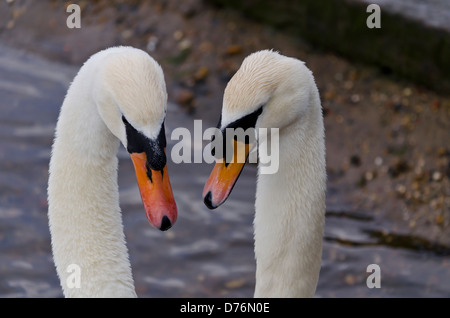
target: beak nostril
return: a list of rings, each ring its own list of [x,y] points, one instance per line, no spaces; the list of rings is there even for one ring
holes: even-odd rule
[[[161,231],[165,231],[171,228],[172,226],[172,224],[168,217],[166,216],[167,215],[163,216],[161,223],[160,229]]]

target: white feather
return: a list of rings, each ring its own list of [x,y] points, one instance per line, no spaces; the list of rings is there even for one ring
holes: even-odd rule
[[[133,126],[149,137],[154,137],[158,132],[166,110],[167,96],[163,74],[159,65],[145,52],[129,47],[115,47],[100,52],[92,56],[82,67],[69,88],[61,109],[56,129],[49,169],[48,198],[49,208],[48,214],[54,260],[65,297],[136,297],[123,229],[119,200],[117,178],[117,153],[120,141],[126,146],[126,135],[122,117],[124,113]],[[67,270],[72,263],[80,268],[80,289],[67,284],[71,274]]]

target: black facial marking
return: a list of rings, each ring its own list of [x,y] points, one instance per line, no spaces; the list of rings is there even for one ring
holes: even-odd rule
[[[258,109],[251,113],[233,122],[228,125],[223,129],[221,130],[225,130],[227,128],[241,128],[245,130],[249,128],[254,128],[258,119],[261,114],[263,110],[263,106],[260,106]]]
[[[138,131],[128,122],[124,116],[121,116],[126,128],[127,144],[127,151],[130,153],[146,153],[147,161],[146,165],[147,171],[147,175],[151,181],[151,170],[162,171],[166,164],[166,156],[164,150],[166,146],[166,142],[164,122],[161,126],[160,131],[156,139],[152,139],[148,138]]]
[[[226,147],[229,146],[233,147],[233,144],[231,138],[227,137],[227,128],[232,128],[234,129],[241,128],[245,131],[249,128],[255,128],[256,123],[263,110],[263,105],[258,108],[258,109],[251,113],[231,123],[225,127],[221,130],[223,139],[223,149],[222,154],[223,158],[226,158]],[[249,136],[246,135],[244,142],[249,145],[250,141]],[[211,150],[212,155],[214,156],[216,155],[215,146]],[[221,114],[218,125],[220,129],[222,116]],[[225,166],[228,166],[229,163],[225,160]],[[215,139],[215,136],[212,137],[212,143]],[[236,134],[232,137],[236,140]]]

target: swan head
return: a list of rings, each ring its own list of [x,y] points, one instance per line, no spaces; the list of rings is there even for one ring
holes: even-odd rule
[[[166,141],[164,123],[167,106],[167,95],[163,71],[156,61],[145,52],[141,50],[129,47],[118,47],[104,51],[104,62],[96,74],[97,78],[94,82],[93,97],[99,113],[106,126],[121,142],[128,151],[133,162],[142,199],[147,217],[150,223],[161,230],[167,230],[173,225],[177,217],[177,210],[171,187],[167,170],[165,149]]]
[[[256,142],[258,128],[277,128],[281,131],[300,119],[309,106],[310,91],[314,80],[311,73],[301,60],[281,55],[271,50],[262,50],[254,53],[246,57],[239,69],[226,86],[223,99],[223,104],[219,126],[223,137],[225,146],[232,145],[235,156],[230,163],[225,157],[226,150],[224,146],[222,154],[223,158],[217,158],[215,167],[205,185],[203,195],[205,205],[211,209],[217,208],[226,200],[239,176],[251,150]],[[241,139],[235,138],[230,142],[226,141],[227,128],[253,129],[255,138]],[[236,156],[239,152],[244,153],[243,160],[237,160]]]
[[[262,109],[254,128],[282,128],[287,126],[298,119],[308,106],[308,100],[310,87],[309,82],[311,78],[310,72],[306,67],[303,62],[297,59],[284,56],[274,51],[268,50],[262,50],[247,56],[239,69],[226,86],[223,99],[220,127],[225,128],[234,122]]]

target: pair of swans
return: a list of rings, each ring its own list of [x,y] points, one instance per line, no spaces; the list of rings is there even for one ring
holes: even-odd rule
[[[127,150],[133,162],[144,207],[149,223],[161,230],[168,230],[176,222],[177,210],[166,165],[164,120],[166,112],[167,98],[164,76],[161,68],[146,52],[130,47],[114,47],[95,54],[84,64],[70,86],[62,106],[57,124],[49,169],[48,199],[49,203],[48,213],[54,260],[65,297],[136,297],[123,229],[119,200],[117,177],[118,160],[117,152],[121,142]],[[264,49],[245,58],[241,67],[227,85],[224,96],[220,125],[221,130],[243,123],[254,127],[279,128],[279,171],[274,174],[258,174],[255,208],[254,229],[256,268],[255,297],[310,297],[314,295],[320,271],[325,208],[325,190],[326,186],[324,129],[319,95],[312,74],[301,61]],[[237,163],[226,164],[218,160],[204,188],[203,197],[208,208],[216,208],[226,200],[244,165]],[[71,273],[68,269],[72,263],[82,268],[80,289],[68,285]],[[248,156],[249,144],[245,149]]]

